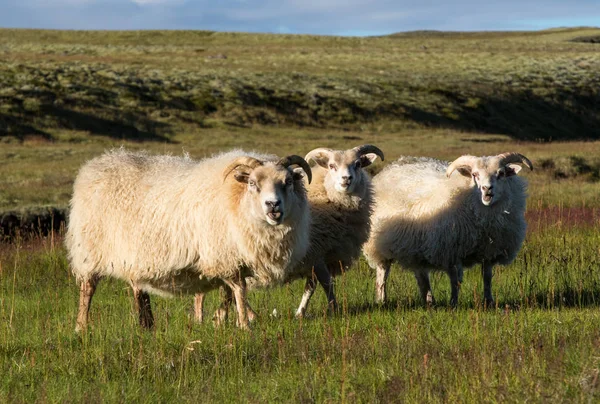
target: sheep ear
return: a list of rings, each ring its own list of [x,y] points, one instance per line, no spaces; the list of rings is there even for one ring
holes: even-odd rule
[[[304,172],[302,168],[298,167],[298,168],[293,169],[292,173],[292,177],[294,181],[302,181],[304,177]]]
[[[241,183],[248,183],[249,175],[251,175],[247,172],[240,171],[236,171],[233,175],[235,179],[236,180]]]
[[[457,166],[457,171],[462,175],[466,177],[471,177],[472,172],[471,171],[471,167],[469,166],[459,166],[458,168]]]
[[[323,153],[318,153],[317,155],[311,156],[309,160],[313,160],[314,161],[320,166],[327,169],[328,167],[329,160],[329,156]]]
[[[520,165],[516,164],[507,164],[504,168],[504,174],[506,177],[510,177],[511,176],[516,175],[520,172],[522,168]]]
[[[361,155],[359,159],[360,160],[360,164],[363,168],[368,166],[375,162],[375,161],[378,157],[378,155],[374,153],[366,153],[368,154]]]

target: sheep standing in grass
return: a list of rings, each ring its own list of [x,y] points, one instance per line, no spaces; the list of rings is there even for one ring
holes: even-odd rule
[[[239,325],[245,328],[248,324],[245,306],[245,277],[250,275],[268,284],[283,281],[289,271],[306,254],[309,239],[310,213],[302,174],[292,172],[292,164],[303,167],[310,182],[311,170],[305,160],[298,156],[289,156],[278,161],[274,156],[262,155],[236,150],[199,161],[185,157],[155,156],[121,150],[109,152],[86,163],[80,171],[75,181],[66,241],[73,271],[81,285],[77,331],[87,326],[89,307],[99,279],[106,276],[122,279],[131,283],[142,326],[152,327],[153,321],[148,292],[165,294],[205,292],[223,285],[230,287],[238,302]]]
[[[488,307],[494,304],[491,285],[494,264],[508,265],[513,261],[520,249],[525,236],[526,224],[524,216],[526,203],[526,181],[516,175],[521,169],[521,162],[532,170],[533,166],[527,158],[516,152],[487,157],[462,156],[450,164],[433,159],[404,157],[384,169],[373,180],[376,196],[376,207],[372,218],[373,224],[370,237],[364,248],[364,252],[371,266],[376,268],[376,301],[382,303],[386,298],[386,282],[392,261],[397,261],[402,267],[414,271],[423,301],[433,303],[429,278],[429,270],[443,270],[448,273],[451,284],[451,304],[456,306],[464,266],[468,267],[478,263],[482,264],[485,303]],[[461,176],[451,175],[456,170]]]
[[[307,187],[312,220],[309,251],[302,261],[287,277],[287,282],[306,277],[305,290],[299,307],[296,313],[296,317],[303,317],[316,287],[315,277],[325,290],[331,308],[335,309],[337,305],[333,288],[332,277],[349,268],[353,262],[360,254],[362,246],[369,236],[373,206],[373,194],[370,176],[362,169],[372,164],[379,156],[383,161],[384,155],[380,149],[372,145],[364,145],[343,151],[322,148],[314,149],[305,156],[306,161],[313,160],[320,166],[314,170],[314,181]],[[227,315],[227,308],[233,299],[232,291],[225,291],[224,300],[214,316],[218,323]],[[195,302],[195,311],[197,320],[202,321],[202,297],[197,295]],[[248,311],[254,317],[254,313],[249,306]]]

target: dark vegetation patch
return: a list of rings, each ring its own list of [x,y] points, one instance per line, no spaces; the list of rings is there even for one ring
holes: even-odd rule
[[[589,36],[577,37],[571,40],[572,42],[589,43],[596,44],[600,44],[600,35],[596,36]]]
[[[591,158],[579,156],[558,156],[560,157],[542,159],[539,163],[540,168],[548,172],[556,179],[569,179],[578,177],[582,177],[592,182],[600,181],[600,158]]]
[[[0,212],[0,239],[11,240],[17,237],[29,238],[33,236],[45,236],[53,232],[58,232],[65,227],[68,213],[66,208],[46,207],[41,208],[28,209]]]

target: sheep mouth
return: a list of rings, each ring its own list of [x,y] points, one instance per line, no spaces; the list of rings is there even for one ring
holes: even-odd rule
[[[347,192],[349,191],[351,184],[351,182],[340,182],[339,185],[340,191]]]
[[[270,223],[273,222],[272,224],[277,224],[281,221],[282,217],[282,212],[278,211],[279,212],[270,212],[266,214],[267,218]]]
[[[493,198],[493,193],[482,194],[482,200],[485,205],[490,204]]]

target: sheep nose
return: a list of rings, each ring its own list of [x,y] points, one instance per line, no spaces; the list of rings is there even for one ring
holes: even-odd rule
[[[265,205],[270,208],[273,209],[280,206],[280,202],[279,200],[276,200],[272,201],[265,201]]]
[[[493,186],[490,185],[489,187],[487,186],[482,186],[482,190],[485,191],[492,190]]]
[[[345,182],[349,182],[354,178],[351,176],[343,176],[341,177]]]

